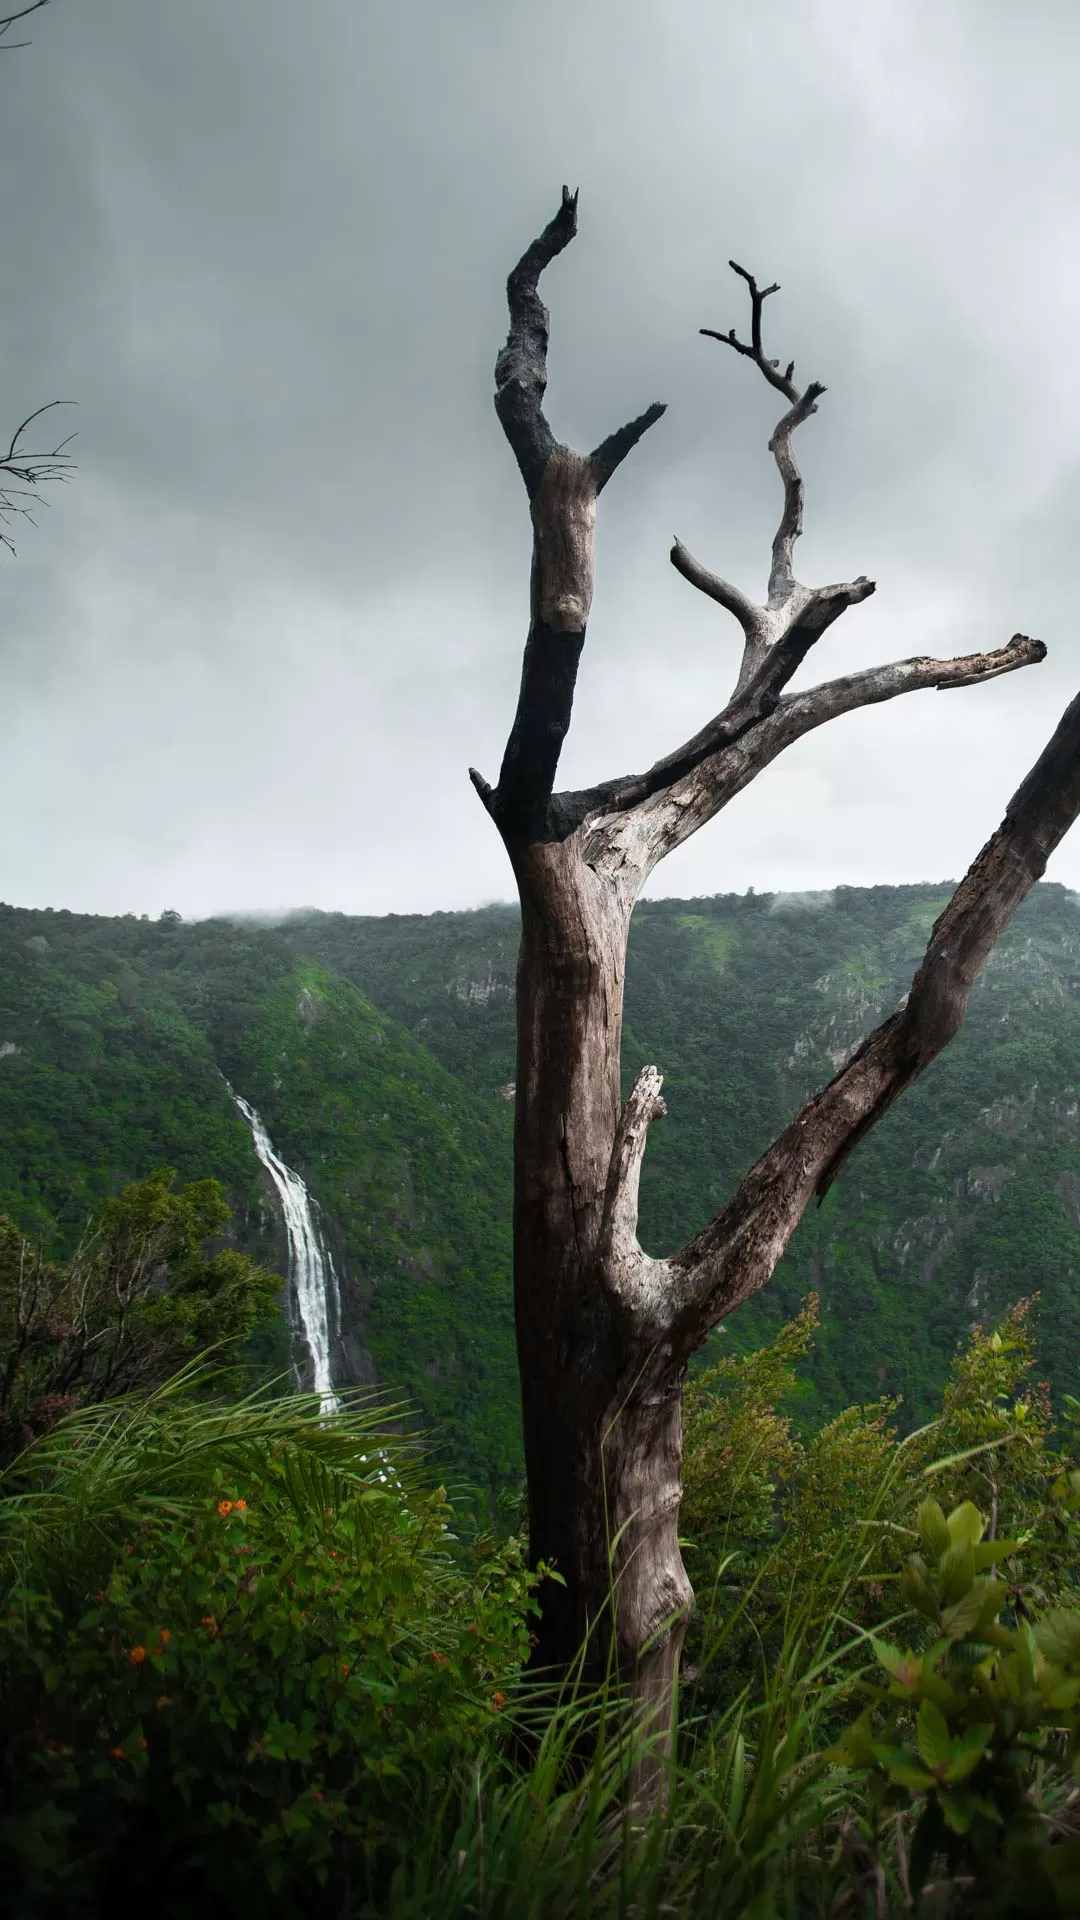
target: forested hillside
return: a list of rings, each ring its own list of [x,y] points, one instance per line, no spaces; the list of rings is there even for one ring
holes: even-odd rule
[[[471,913],[368,919],[305,913],[277,927],[0,909],[0,1207],[59,1246],[70,1245],[99,1199],[165,1163],[187,1180],[213,1174],[227,1185],[241,1242],[265,1259],[284,1259],[273,1203],[223,1076],[260,1110],[278,1151],[301,1172],[323,1209],[345,1288],[341,1374],[403,1387],[438,1427],[452,1465],[492,1485],[514,1476],[518,1461],[509,1266],[515,908],[494,907]],[[1076,1389],[1080,1258],[1080,907],[1061,887],[1040,886],[991,958],[960,1037],[861,1148],[822,1207],[807,1217],[769,1289],[714,1337],[721,1347],[756,1344],[813,1288],[821,1297],[822,1322],[807,1389],[823,1411],[884,1392],[904,1395],[906,1419],[923,1417],[967,1328],[1037,1290],[1042,1368],[1057,1391]],[[655,1253],[672,1248],[705,1220],[793,1110],[904,992],[949,888],[941,886],[642,903],[633,921],[623,1056],[627,1080],[648,1060],[664,1072],[669,1118],[652,1132],[642,1185],[642,1240]]]

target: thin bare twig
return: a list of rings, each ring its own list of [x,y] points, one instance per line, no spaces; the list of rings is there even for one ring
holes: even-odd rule
[[[0,522],[7,523],[19,515],[34,525],[33,508],[47,504],[39,490],[44,484],[68,481],[75,464],[66,450],[76,436],[73,432],[49,450],[35,453],[19,444],[32,423],[56,407],[76,404],[69,401],[54,401],[36,409],[22,421],[13,434],[6,452],[0,455]],[[15,548],[9,535],[0,532],[0,544],[14,554]]]
[[[0,19],[0,41],[11,26],[40,10],[49,3],[49,0],[32,0],[32,3],[20,10]],[[31,44],[25,41],[12,43],[0,47],[0,52],[17,50]]]

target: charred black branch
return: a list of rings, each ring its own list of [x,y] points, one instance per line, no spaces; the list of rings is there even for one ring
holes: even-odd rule
[[[539,296],[538,283],[541,272],[567,247],[577,231],[577,194],[564,185],[560,209],[514,267],[506,282],[510,324],[507,340],[496,361],[496,412],[519,466],[529,497],[533,497],[556,441],[542,410],[547,383],[547,351],[549,339],[549,313]]]
[[[551,796],[561,750],[570,722],[575,684],[585,636],[583,631],[577,633],[555,632],[541,624],[533,626],[526,641],[518,703],[490,809],[504,835],[510,839],[549,839],[546,806]]]
[[[658,421],[666,411],[666,403],[653,403],[639,416],[607,437],[591,454],[590,459],[598,494],[627,455],[650,427]]]
[[[496,362],[496,410],[526,483],[533,527],[531,616],[517,707],[495,793],[474,779],[486,806],[508,840],[551,839],[550,804],[562,744],[570,724],[575,683],[591,604],[597,496],[622,461],[666,409],[658,402],[607,437],[586,457],[555,439],[542,410],[547,379],[548,313],[538,294],[539,276],[577,231],[577,195],[564,186],[560,211],[522,256],[507,280],[510,332]]]

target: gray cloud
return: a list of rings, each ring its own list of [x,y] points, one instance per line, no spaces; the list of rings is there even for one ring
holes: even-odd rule
[[[1080,422],[1067,359],[1080,316],[1073,98],[1080,20],[1065,0],[1016,9],[999,0],[760,0],[754,9],[677,0],[555,0],[540,13],[516,0],[321,0],[301,13],[277,0],[100,0],[92,9],[58,0],[34,21],[33,46],[0,64],[8,177],[16,177],[4,318],[5,418],[56,394],[78,398],[78,472],[1,570],[8,611],[0,662],[7,720],[0,788],[0,895],[21,902],[117,911],[315,904],[369,912],[460,905],[511,893],[504,856],[464,776],[470,761],[495,774],[512,708],[527,610],[529,527],[523,491],[490,407],[506,271],[571,183],[581,186],[580,236],[544,281],[552,316],[550,416],[558,434],[587,446],[656,397],[670,409],[602,498],[595,610],[564,773],[568,784],[648,762],[702,722],[729,690],[734,632],[668,566],[673,531],[711,565],[760,591],[777,507],[770,396],[747,366],[696,330],[744,319],[729,254],[783,285],[768,314],[776,349],[830,389],[800,441],[809,501],[800,570],[809,580],[872,573],[880,592],[829,633],[807,678],[892,656],[1000,644],[1018,627],[1048,640],[1046,666],[980,690],[919,696],[841,722],[799,746],[655,877],[654,892],[813,888],[961,872],[1080,678],[1070,559],[1080,484]],[[1080,884],[1080,842],[1073,837],[1052,871]]]

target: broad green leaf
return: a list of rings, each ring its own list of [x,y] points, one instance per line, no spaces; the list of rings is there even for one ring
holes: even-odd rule
[[[937,1572],[937,1581],[942,1600],[945,1606],[953,1605],[968,1591],[975,1577],[974,1555],[972,1546],[965,1541],[951,1546],[942,1557]]]
[[[932,1496],[927,1496],[919,1506],[917,1514],[917,1525],[921,1540],[928,1557],[936,1562],[949,1547],[951,1538],[947,1521],[940,1505]]]
[[[958,1640],[967,1636],[976,1636],[976,1630],[990,1625],[1005,1599],[1008,1589],[1003,1581],[977,1580],[955,1604],[945,1609],[942,1615],[942,1628],[951,1640]]]
[[[953,1743],[945,1775],[946,1782],[952,1784],[964,1779],[974,1770],[981,1760],[993,1735],[993,1725],[981,1724],[970,1729]]]
[[[1058,1667],[1066,1667],[1080,1662],[1080,1613],[1058,1607],[1052,1611],[1034,1628],[1037,1645],[1048,1661]]]
[[[950,1513],[947,1523],[951,1546],[975,1546],[981,1541],[985,1523],[977,1508],[967,1500]]]
[[[933,1588],[915,1558],[906,1561],[901,1573],[899,1585],[902,1597],[909,1605],[929,1619],[936,1619],[938,1611],[938,1600]]]
[[[907,1762],[899,1763],[889,1768],[890,1778],[898,1784],[907,1787],[914,1792],[925,1792],[937,1786],[936,1776],[924,1771],[908,1760]]]
[[[980,1573],[990,1566],[1008,1559],[1020,1550],[1021,1542],[1014,1539],[1001,1539],[991,1542],[986,1540],[972,1549],[973,1564],[976,1571]]]
[[[844,1731],[834,1746],[828,1749],[824,1757],[853,1769],[873,1767],[876,1758],[874,1744],[869,1722],[869,1715],[864,1713],[855,1723]]]
[[[970,1798],[961,1790],[955,1793],[946,1793],[941,1796],[941,1807],[946,1822],[951,1829],[958,1834],[966,1834],[970,1828],[975,1810]]]
[[[905,1684],[909,1683],[910,1676],[918,1674],[921,1664],[919,1657],[875,1636],[871,1636],[871,1643],[876,1657],[881,1665],[896,1678],[903,1679]]]
[[[921,1704],[917,1720],[917,1741],[920,1754],[927,1767],[932,1769],[947,1766],[952,1752],[952,1745],[949,1727],[940,1709],[929,1699],[924,1699]]]

